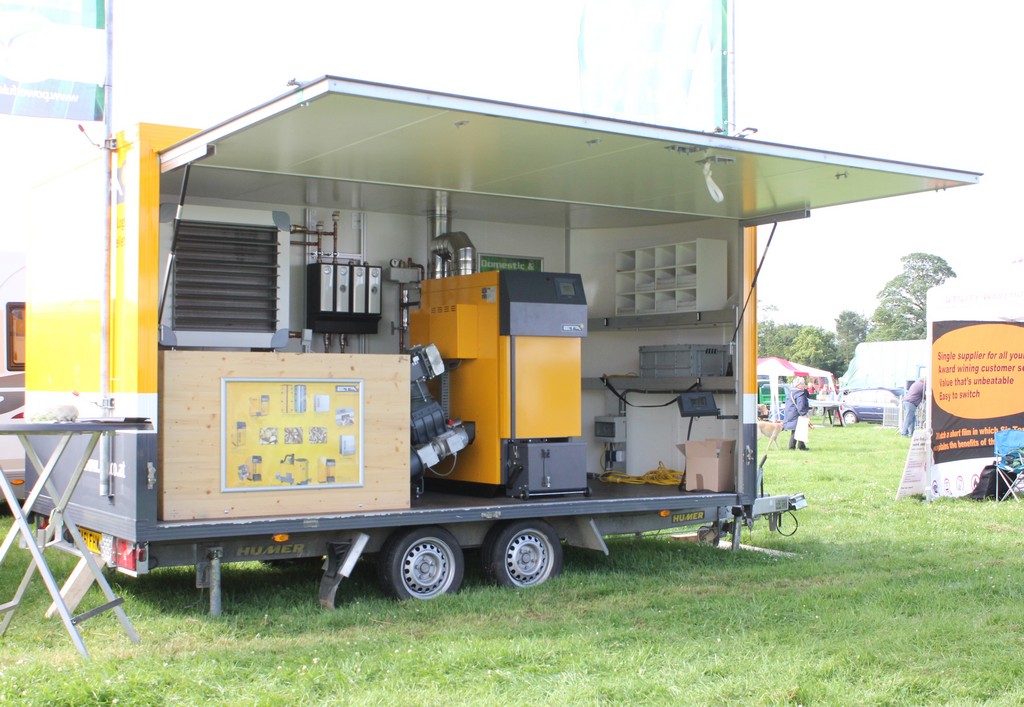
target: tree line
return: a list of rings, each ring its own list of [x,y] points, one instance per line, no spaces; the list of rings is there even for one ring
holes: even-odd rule
[[[957,275],[941,256],[923,253],[912,253],[900,258],[903,270],[888,282],[878,294],[878,304],[870,319],[852,310],[842,310],[835,320],[835,332],[819,327],[793,323],[779,324],[772,319],[773,307],[765,307],[759,316],[758,331],[758,357],[775,356],[832,372],[837,378],[846,372],[858,344],[867,341],[889,341],[927,339],[926,300],[928,290]]]

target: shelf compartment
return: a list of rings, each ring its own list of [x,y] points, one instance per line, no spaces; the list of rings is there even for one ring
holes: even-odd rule
[[[616,315],[653,314],[718,310],[725,307],[727,299],[727,244],[724,240],[710,239],[700,239],[690,242],[660,245],[624,250],[616,253]]]

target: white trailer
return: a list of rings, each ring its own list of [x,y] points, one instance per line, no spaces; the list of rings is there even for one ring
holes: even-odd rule
[[[319,600],[333,608],[336,589],[361,555],[374,552],[385,590],[396,597],[427,598],[459,588],[465,548],[480,547],[486,575],[505,585],[534,586],[559,572],[562,543],[603,550],[606,535],[700,526],[711,540],[766,518],[770,527],[806,502],[799,493],[765,493],[756,458],[756,226],[808,216],[816,208],[975,183],[980,175],[324,76],[206,131],[143,126],[118,135],[119,186],[110,348],[115,417],[152,419],[155,431],[117,434],[107,467],[91,464],[68,508],[90,546],[121,571],[137,574],[168,566],[195,566],[200,585],[211,587],[211,612],[219,612],[222,562],[325,557]],[[37,308],[30,297],[30,340],[49,353],[48,363],[29,367],[28,411],[60,403],[71,389],[87,399],[100,396],[90,336],[96,316],[51,300]],[[64,360],[47,344],[67,338],[70,328],[83,346]],[[78,233],[50,251],[61,258],[85,257]],[[614,483],[656,478],[669,483]]]

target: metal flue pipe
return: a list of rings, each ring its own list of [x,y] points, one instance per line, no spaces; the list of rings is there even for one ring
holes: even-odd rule
[[[431,277],[436,278],[471,274],[476,271],[476,250],[473,244],[465,232],[458,231],[446,233],[432,240],[430,245],[431,265]]]

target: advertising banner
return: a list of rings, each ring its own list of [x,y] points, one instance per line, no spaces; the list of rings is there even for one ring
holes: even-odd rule
[[[896,500],[917,495],[926,494],[927,488],[928,432],[922,429],[916,429],[913,435],[908,453],[902,478],[896,496]]]
[[[640,3],[627,3],[620,0],[585,0],[579,26],[579,75],[582,112],[641,122],[704,130],[717,126],[724,130],[729,123],[728,69],[730,50],[728,43],[728,2],[724,0],[652,0]]]
[[[997,277],[983,283],[951,282],[932,289],[928,295],[928,314],[932,353],[930,384],[931,451],[930,496],[962,496],[973,491],[983,468],[994,459],[994,436],[997,431],[1024,428],[1024,286],[1014,283],[1014,277]]]
[[[31,117],[60,118],[84,121],[101,121],[104,114],[104,83],[107,61],[104,4],[103,0],[39,0],[20,2],[0,2],[0,113]]]

